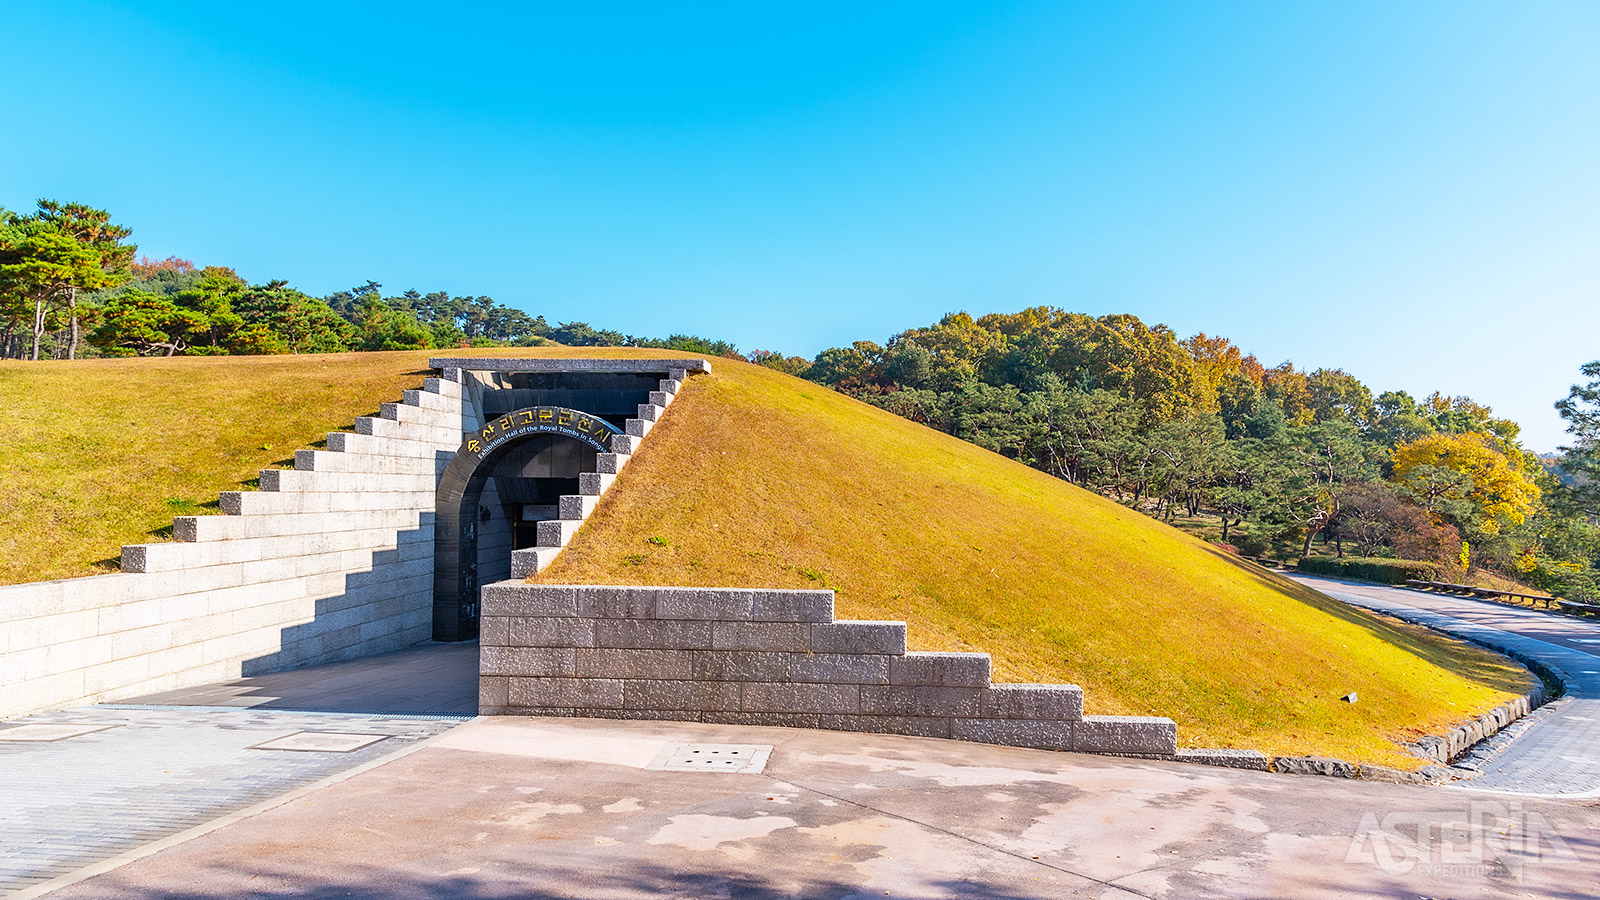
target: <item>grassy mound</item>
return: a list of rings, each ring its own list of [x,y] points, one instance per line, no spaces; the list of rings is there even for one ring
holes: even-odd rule
[[[713,377],[695,377],[566,552],[538,580],[547,583],[605,583],[834,588],[841,617],[907,620],[914,649],[984,650],[993,655],[997,682],[1069,681],[1083,684],[1090,713],[1171,715],[1185,745],[1250,747],[1277,754],[1317,753],[1409,767],[1418,765],[1395,742],[1441,731],[1526,689],[1527,674],[1490,653],[1352,610],[1102,498],[963,442],[803,381],[760,368],[718,359]],[[1337,699],[1354,690],[1361,700],[1352,706]]]
[[[1102,499],[972,446],[797,379],[720,359],[713,378],[697,377],[544,581],[835,588],[842,617],[906,619],[918,649],[977,649],[993,653],[998,681],[1074,681],[1085,686],[1090,712],[1171,714],[1187,745],[1252,747],[1274,753],[1322,753],[1367,761],[1416,765],[1392,742],[1442,730],[1525,688],[1525,673],[1490,654],[1357,613]],[[0,584],[81,575],[112,569],[121,544],[162,540],[173,515],[213,511],[217,492],[251,485],[257,473],[421,383],[428,351],[323,356],[0,363]],[[560,348],[535,351],[550,356],[669,356],[665,352]],[[1352,690],[1361,695],[1354,707],[1336,699]],[[481,355],[527,355],[528,351],[485,351]]]
[[[172,516],[214,512],[218,492],[252,484],[260,469],[291,458],[295,449],[309,445],[420,383],[427,356],[409,352],[289,357],[219,357],[29,362],[0,361],[0,497],[0,584],[77,576],[115,570],[122,544],[157,541],[170,532]]]
[[[0,585],[116,571],[121,546],[166,539],[173,516],[215,513],[218,492],[253,487],[260,469],[292,462],[293,451],[322,441],[327,431],[349,429],[357,416],[376,414],[380,403],[398,400],[402,390],[419,387],[430,355],[528,355],[526,350],[451,350],[292,356],[159,358],[29,362],[0,360],[0,555]],[[542,355],[605,356],[607,351],[555,348],[539,350]]]

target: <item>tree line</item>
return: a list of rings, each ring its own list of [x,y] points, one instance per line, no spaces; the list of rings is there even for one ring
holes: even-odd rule
[[[81,204],[40,200],[34,213],[22,214],[0,208],[0,358],[40,360],[116,356],[309,353],[492,346],[533,346],[548,343],[582,346],[644,346],[718,355],[737,354],[732,344],[691,335],[645,338],[592,327],[585,322],[551,323],[483,296],[453,296],[446,292],[385,294],[374,280],[319,299],[278,280],[252,285],[227,266],[198,266],[177,256],[159,260],[138,257],[131,229],[112,223],[110,213]]]
[[[1251,555],[1291,558],[1319,553],[1428,561],[1460,578],[1470,569],[1497,573],[1561,595],[1594,598],[1600,588],[1600,362],[1583,368],[1587,382],[1557,404],[1575,441],[1560,456],[1544,461],[1521,445],[1518,425],[1468,397],[1435,393],[1419,399],[1402,390],[1377,393],[1340,369],[1299,370],[1291,362],[1269,367],[1224,338],[1199,334],[1186,339],[1127,314],[1092,317],[1046,306],[1011,314],[950,314],[935,324],[902,332],[881,346],[869,340],[824,350],[810,361],[757,351],[750,360],[808,378],[910,419],[950,433]]]
[[[1600,360],[1582,368],[1586,382],[1556,404],[1574,440],[1555,457],[1541,460],[1520,444],[1518,425],[1468,397],[1372,390],[1344,370],[1267,366],[1224,338],[1199,334],[1186,339],[1127,314],[1093,317],[1050,307],[976,317],[961,312],[896,335],[883,345],[866,340],[824,350],[811,359],[759,349],[743,356],[732,343],[693,335],[642,338],[577,322],[555,324],[485,297],[409,291],[389,296],[373,280],[319,299],[277,280],[252,285],[228,268],[137,257],[130,229],[113,223],[106,210],[42,199],[29,215],[0,209],[0,358],[74,358],[96,356],[303,353],[493,346],[641,346],[733,357],[797,375],[1000,453],[1249,555],[1303,556],[1319,552],[1426,561],[1464,576],[1469,569],[1499,573],[1565,596],[1600,598]]]

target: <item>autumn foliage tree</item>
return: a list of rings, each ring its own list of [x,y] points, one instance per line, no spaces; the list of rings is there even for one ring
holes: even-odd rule
[[[1476,432],[1436,434],[1399,445],[1393,451],[1394,480],[1417,496],[1428,498],[1425,504],[1457,526],[1469,539],[1481,535],[1494,535],[1521,524],[1536,506],[1541,494],[1521,452],[1508,449],[1499,439]]]

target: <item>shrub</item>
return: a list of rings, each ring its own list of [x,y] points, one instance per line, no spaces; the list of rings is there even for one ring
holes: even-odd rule
[[[1402,584],[1409,580],[1440,581],[1444,573],[1443,567],[1435,563],[1425,561],[1371,558],[1304,557],[1299,561],[1298,568],[1302,572],[1394,584]]]
[[[1265,556],[1272,548],[1272,542],[1267,536],[1250,533],[1237,533],[1232,542],[1243,556]]]
[[[1414,520],[1403,524],[1393,536],[1392,545],[1396,553],[1404,558],[1430,561],[1438,564],[1441,568],[1460,572],[1461,535],[1455,526],[1434,521],[1420,510],[1413,507],[1417,514]]]
[[[1586,564],[1541,558],[1529,558],[1519,577],[1539,589],[1564,598],[1583,601],[1592,601],[1600,598],[1600,574]]]

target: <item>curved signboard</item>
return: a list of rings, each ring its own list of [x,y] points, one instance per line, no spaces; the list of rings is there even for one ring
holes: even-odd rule
[[[600,418],[583,412],[563,407],[539,406],[515,410],[489,422],[477,431],[466,433],[456,460],[470,462],[472,467],[508,442],[536,434],[558,434],[581,440],[600,452],[609,452],[612,436],[622,433],[620,429]]]

